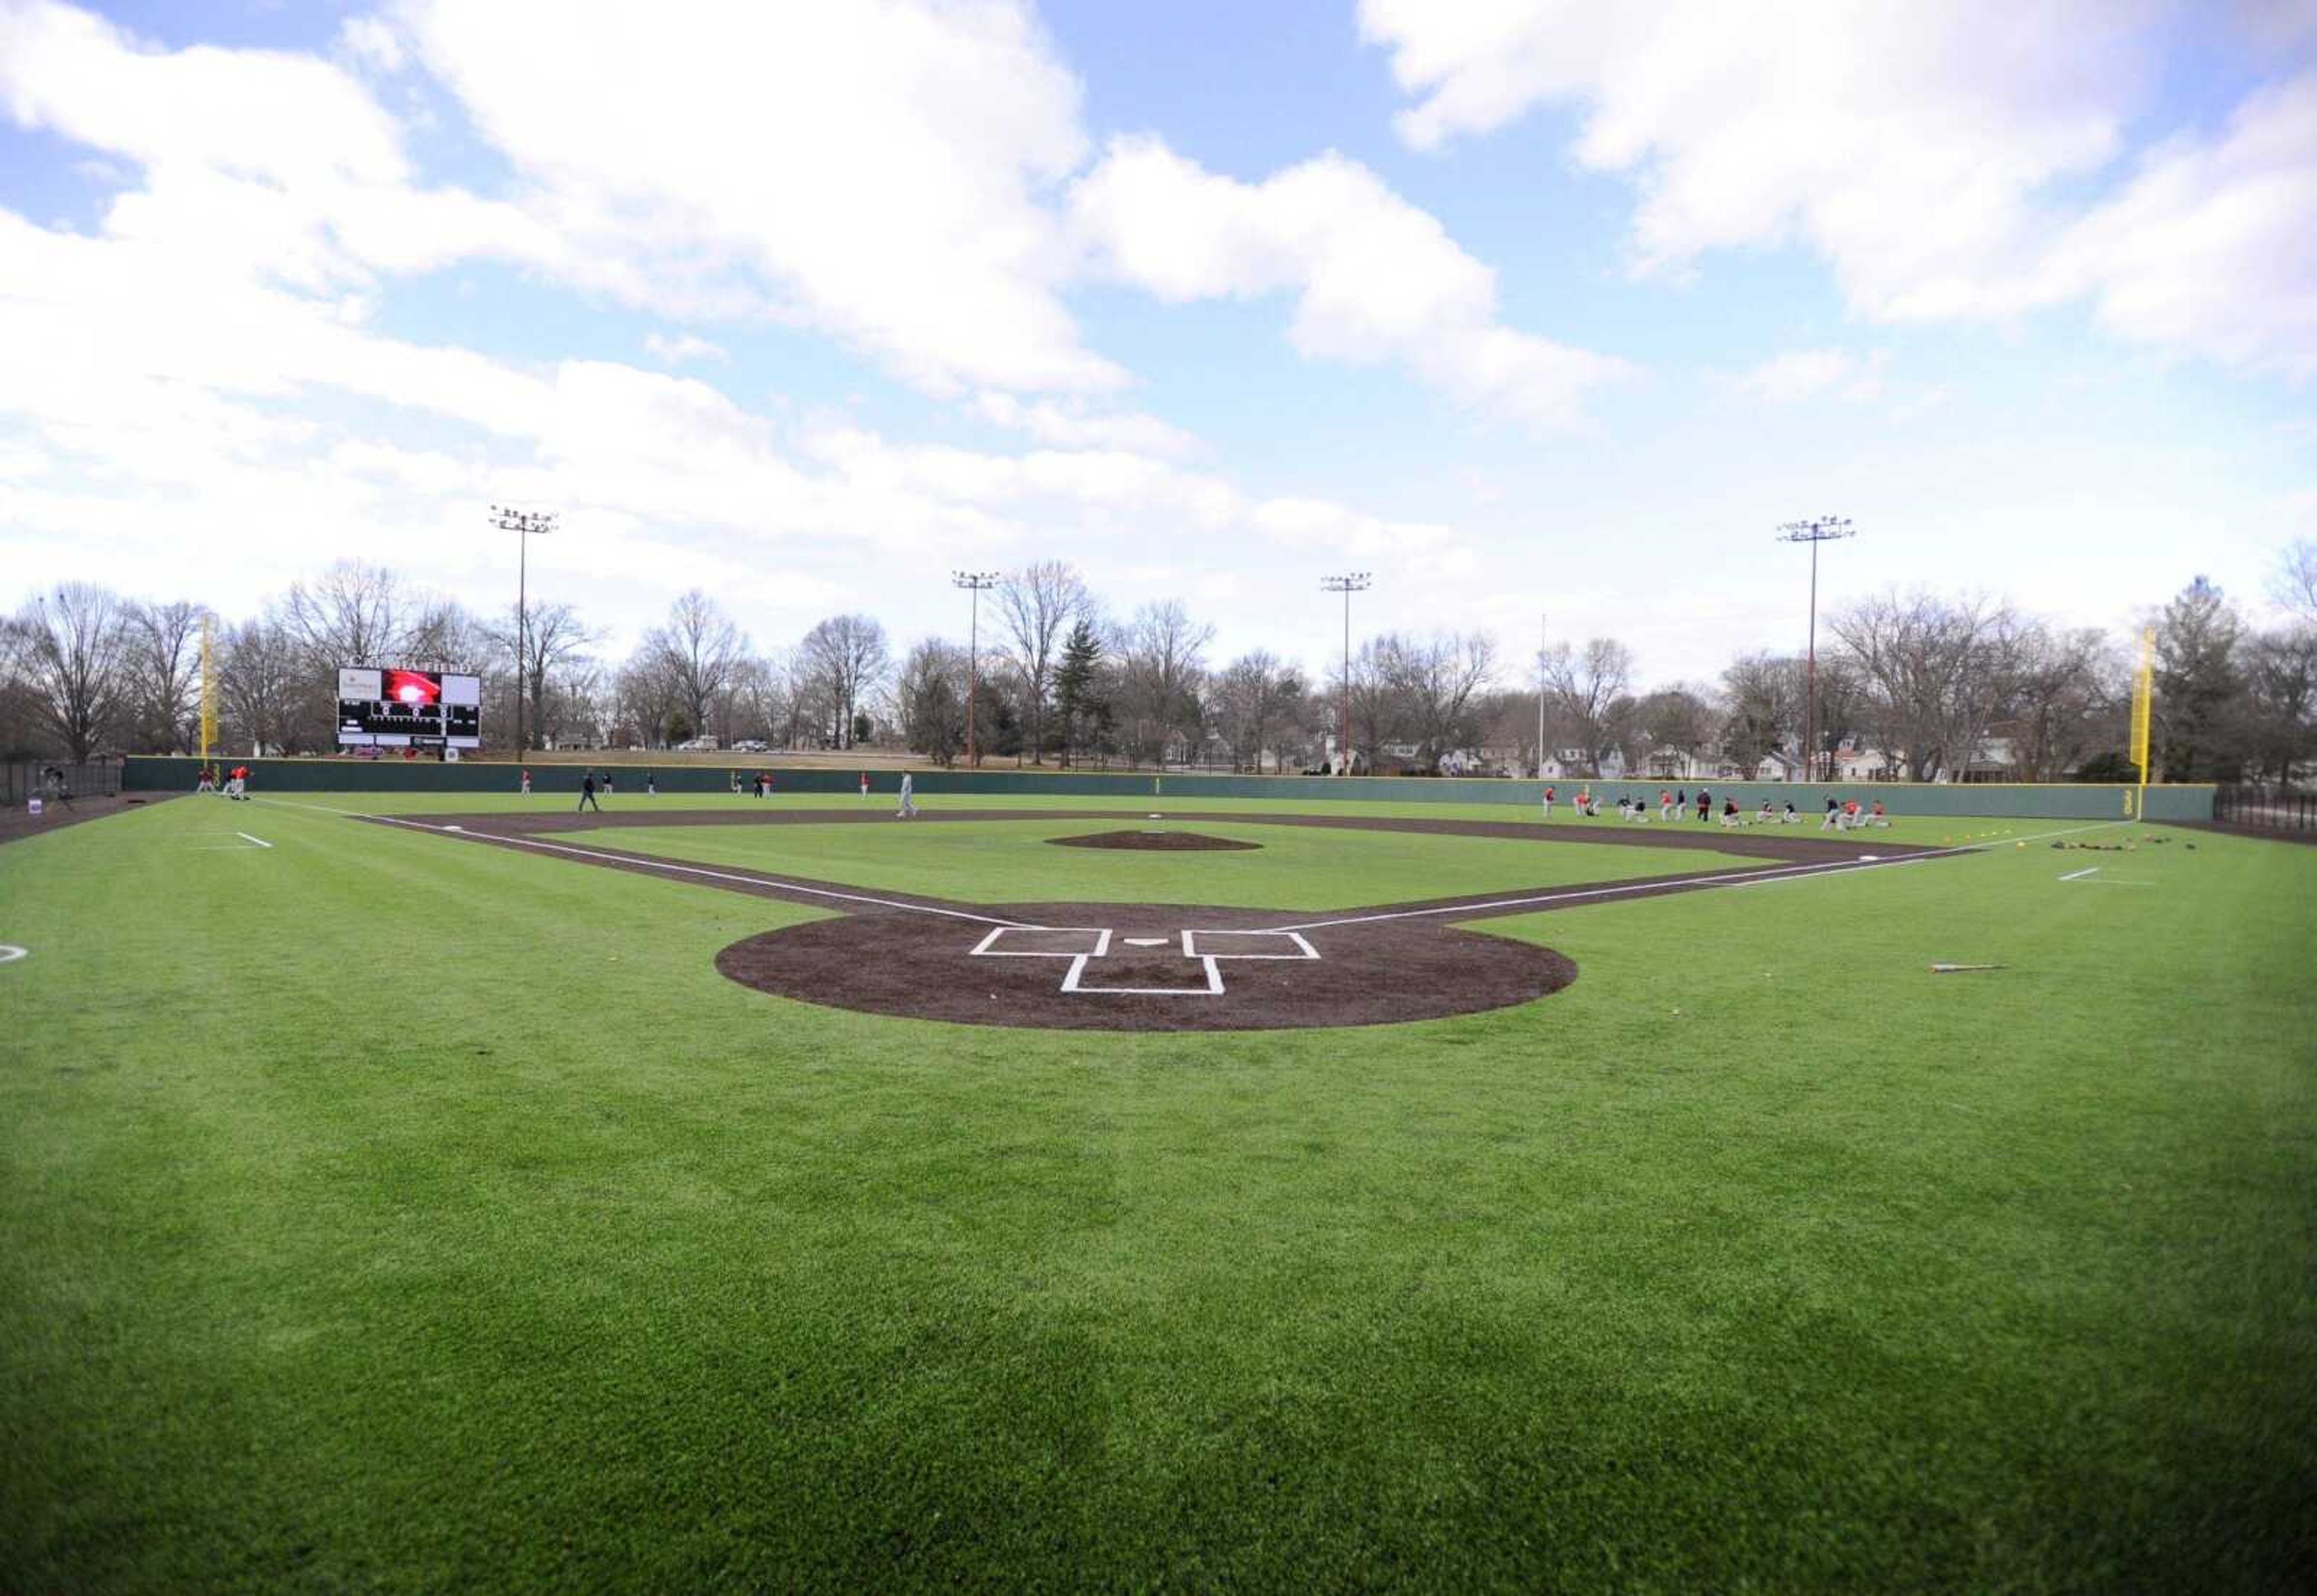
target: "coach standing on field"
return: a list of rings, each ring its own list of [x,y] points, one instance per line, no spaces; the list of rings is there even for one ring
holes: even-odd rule
[[[591,807],[601,812],[600,805],[596,796],[597,788],[594,772],[588,771],[584,777],[577,811],[583,812]]]

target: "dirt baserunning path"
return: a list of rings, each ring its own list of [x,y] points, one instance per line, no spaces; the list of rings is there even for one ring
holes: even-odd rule
[[[1158,816],[1170,821],[1366,830],[1694,850],[1759,861],[1752,865],[1703,860],[1695,872],[1316,912],[1114,903],[975,904],[640,854],[595,833],[650,827],[894,824],[890,809],[694,811],[661,809],[651,801],[600,813],[362,816],[370,821],[813,906],[831,915],[746,939],[720,953],[718,967],[735,981],[801,1000],[860,1011],[979,1024],[1117,1031],[1279,1028],[1399,1023],[1498,1008],[1543,997],[1576,979],[1574,964],[1548,947],[1458,928],[1461,921],[1868,868],[1968,851],[1713,826],[1554,827],[1533,822],[1217,811]],[[1119,820],[1118,810],[975,810],[923,813],[916,823]]]

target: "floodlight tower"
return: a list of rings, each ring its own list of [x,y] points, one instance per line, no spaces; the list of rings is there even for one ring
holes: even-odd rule
[[[1819,544],[1856,536],[1853,525],[1847,518],[1828,516],[1784,525],[1779,529],[1779,541],[1809,544],[1811,551],[1809,647],[1807,653],[1804,742],[1806,780],[1817,780],[1818,758],[1815,715],[1815,614]]]
[[[1351,743],[1349,725],[1350,652],[1349,604],[1351,593],[1367,590],[1372,585],[1371,572],[1360,571],[1323,578],[1322,589],[1343,594],[1344,603],[1344,646],[1337,772],[1339,776],[1349,775],[1348,764]]]
[[[953,569],[953,585],[971,592],[970,605],[969,694],[967,706],[967,756],[970,767],[979,767],[975,727],[975,702],[978,697],[978,608],[980,593],[996,587],[1000,579],[999,573],[992,571],[964,571]]]
[[[527,549],[529,537],[554,532],[558,516],[552,512],[529,512],[493,504],[489,510],[489,523],[500,530],[516,532],[519,536],[518,639],[517,653],[516,731],[518,760],[528,752],[523,715],[523,700],[531,667],[527,646]]]

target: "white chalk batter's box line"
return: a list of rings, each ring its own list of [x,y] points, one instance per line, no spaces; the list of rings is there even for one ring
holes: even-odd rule
[[[1262,929],[1215,929],[1185,928],[1174,937],[1122,939],[1128,946],[1160,946],[1170,941],[1176,942],[1183,957],[1233,960],[1315,961],[1322,956],[1301,932]],[[971,957],[1097,958],[1108,956],[1114,934],[1114,928],[1001,926],[992,928],[971,951]],[[1016,949],[997,946],[1005,938],[1042,936],[1092,937],[1096,940],[1092,947]],[[1196,943],[1201,937],[1212,940],[1230,938],[1262,938],[1269,946],[1287,945],[1287,951],[1227,952],[1216,947],[1202,948]]]
[[[1202,955],[1198,960],[1206,982],[1203,987],[1185,988],[1105,987],[1082,985],[1084,973],[1093,960],[1090,955],[1074,955],[1060,991],[1073,995],[1131,995],[1165,997],[1208,997],[1223,995],[1225,989],[1216,955]]]
[[[1198,962],[1204,976],[1203,986],[1177,988],[1114,987],[1087,984],[1087,971],[1094,960],[1108,957],[1114,931],[1109,928],[1024,927],[1002,926],[993,928],[970,951],[972,957],[1069,958],[1071,964],[1059,990],[1071,995],[1121,995],[1191,997],[1222,995],[1226,990],[1219,964],[1222,960],[1306,961],[1322,957],[1304,936],[1295,931],[1184,929],[1174,937],[1123,939],[1129,946],[1139,947],[1176,944],[1181,955]],[[997,946],[1007,937],[1023,937],[1042,936],[1094,937],[1091,948],[1011,949]],[[1196,940],[1203,936],[1212,941],[1224,938],[1262,938],[1269,946],[1288,946],[1289,952],[1201,952]]]

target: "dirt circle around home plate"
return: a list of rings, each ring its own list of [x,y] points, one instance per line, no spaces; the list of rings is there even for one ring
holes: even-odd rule
[[[899,913],[846,913],[751,937],[722,949],[715,963],[725,976],[757,990],[831,1009],[997,1027],[1124,1032],[1262,1030],[1398,1024],[1506,1008],[1544,997],[1571,983],[1578,968],[1566,955],[1532,943],[1454,928],[1429,918],[1292,927],[1310,915],[1169,906],[1073,904],[992,909],[1006,924]]]
[[[1156,830],[1119,830],[1047,838],[1052,846],[1109,850],[1168,852],[1212,851],[1245,851],[1261,848],[1261,844],[1193,832]]]

